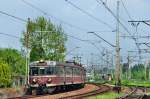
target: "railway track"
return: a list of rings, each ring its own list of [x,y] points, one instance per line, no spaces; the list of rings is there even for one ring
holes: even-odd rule
[[[109,86],[103,85],[105,86],[99,86],[99,89],[96,90],[85,94],[81,94],[70,96],[64,97],[61,99],[81,99],[86,97],[93,96],[99,94],[103,94],[101,93],[107,92],[111,90],[111,87]]]
[[[139,87],[131,87],[131,91],[132,90],[129,94],[127,94],[124,96],[117,98],[120,99],[150,99],[145,95],[144,91],[145,93],[145,88]],[[137,94],[137,91],[140,90],[144,93],[140,94]]]
[[[44,96],[44,99],[52,99],[52,97],[55,97],[54,99],[57,98],[55,99],[81,99],[89,96],[93,96],[99,94],[103,94],[101,93],[107,92],[111,90],[111,87],[106,85],[95,85],[98,86],[98,90],[97,88],[96,90],[85,93],[70,95],[64,95],[66,94],[64,93],[61,94],[65,94],[63,95],[60,94],[62,93],[59,93],[59,97],[56,97],[57,95],[58,94],[51,95],[47,94],[43,95],[26,95],[19,97],[7,98],[10,99],[27,99],[32,98],[32,99],[36,98],[34,99],[39,98],[43,98]]]

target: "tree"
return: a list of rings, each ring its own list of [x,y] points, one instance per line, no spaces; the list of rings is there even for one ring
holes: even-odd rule
[[[5,87],[10,86],[11,82],[11,70],[10,66],[1,59],[0,60],[0,87]]]
[[[133,75],[131,75],[133,79],[140,79],[145,80],[145,72],[144,65],[142,64],[137,64],[139,65],[134,65],[131,70],[132,74]]]
[[[149,71],[150,67],[148,67],[150,66],[146,67],[146,79],[149,79]]]
[[[19,50],[8,48],[4,48],[2,49],[1,47],[0,52],[0,59],[2,60],[9,65],[9,69],[10,67],[12,71],[12,75],[24,75],[25,73],[25,59],[22,55],[21,52],[17,51]]]
[[[30,61],[34,61],[38,60],[46,54],[45,53],[43,49],[40,45],[38,46],[33,46],[33,47],[30,53],[30,58],[31,56]],[[43,53],[44,53],[44,54],[40,54]],[[39,53],[40,52],[42,53]]]
[[[64,54],[66,50],[65,45],[65,43],[67,39],[66,35],[65,35],[63,30],[61,26],[57,26],[51,23],[51,21],[47,20],[43,17],[38,17],[36,20],[30,21],[27,23],[27,27],[29,32],[29,47],[31,50],[30,60],[33,61],[42,59],[53,60],[59,61],[63,61],[65,57],[65,54]],[[23,45],[23,46],[27,48],[26,40],[27,36],[27,33],[23,32],[23,39],[22,37],[21,41]]]
[[[122,66],[122,73],[123,75],[122,76],[126,78],[124,79],[127,79],[129,75],[129,64],[128,63],[124,63]]]

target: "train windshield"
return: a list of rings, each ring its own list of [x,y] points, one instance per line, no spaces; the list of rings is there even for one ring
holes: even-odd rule
[[[55,67],[30,67],[30,75],[34,76],[39,75],[53,75],[55,71]]]
[[[38,75],[38,67],[31,67],[30,70],[30,75]]]
[[[39,75],[45,75],[45,70],[47,70],[43,67],[39,67]]]

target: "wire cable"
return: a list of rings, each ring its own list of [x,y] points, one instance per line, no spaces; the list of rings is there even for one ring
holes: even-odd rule
[[[112,30],[114,29],[112,26],[105,22],[96,17],[84,10],[74,4],[68,0],[64,0],[74,7],[79,10],[83,13],[95,20],[102,24],[106,25],[108,27]]]
[[[6,33],[4,33],[0,32],[0,35],[4,35],[10,37],[20,39],[20,37],[13,35]]]
[[[19,17],[17,17],[8,13],[4,12],[5,11],[0,11],[1,14],[11,17],[18,20],[23,22],[27,22],[27,21]]]
[[[97,47],[95,43],[94,43],[89,40],[80,39],[80,38],[70,35],[66,34],[64,34],[68,37],[70,37],[74,39],[79,40],[79,41],[84,42],[93,46],[99,51],[100,51],[99,47]],[[103,46],[102,48],[104,48]]]
[[[129,13],[129,12],[126,7],[123,1],[124,0],[121,0],[121,2],[125,10],[125,11],[130,19],[131,21],[132,19],[132,18],[130,14]]]
[[[42,13],[47,16],[55,19],[56,20],[60,21],[60,22],[65,24],[73,28],[75,28],[83,31],[87,31],[87,29],[82,28],[69,23],[60,19],[61,18],[55,17],[55,16],[51,14],[46,12],[40,8],[24,0],[22,0],[23,2],[24,3],[34,9]]]
[[[101,0],[99,1],[100,0],[96,0],[100,5],[102,3],[106,9],[110,12],[115,19],[117,19],[117,16],[112,12],[110,8],[108,8],[106,4],[104,4],[106,3]],[[130,35],[132,35],[130,32],[123,23],[119,20],[118,21],[125,31]],[[133,39],[135,40],[134,36]],[[100,3],[100,1],[101,1],[101,2]]]

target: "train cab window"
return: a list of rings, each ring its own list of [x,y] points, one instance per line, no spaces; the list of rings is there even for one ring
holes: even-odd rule
[[[34,76],[37,75],[38,75],[38,67],[31,67],[30,70],[30,75]]]
[[[39,69],[39,73],[40,75],[44,75],[45,73],[45,68],[44,67],[40,67]]]

